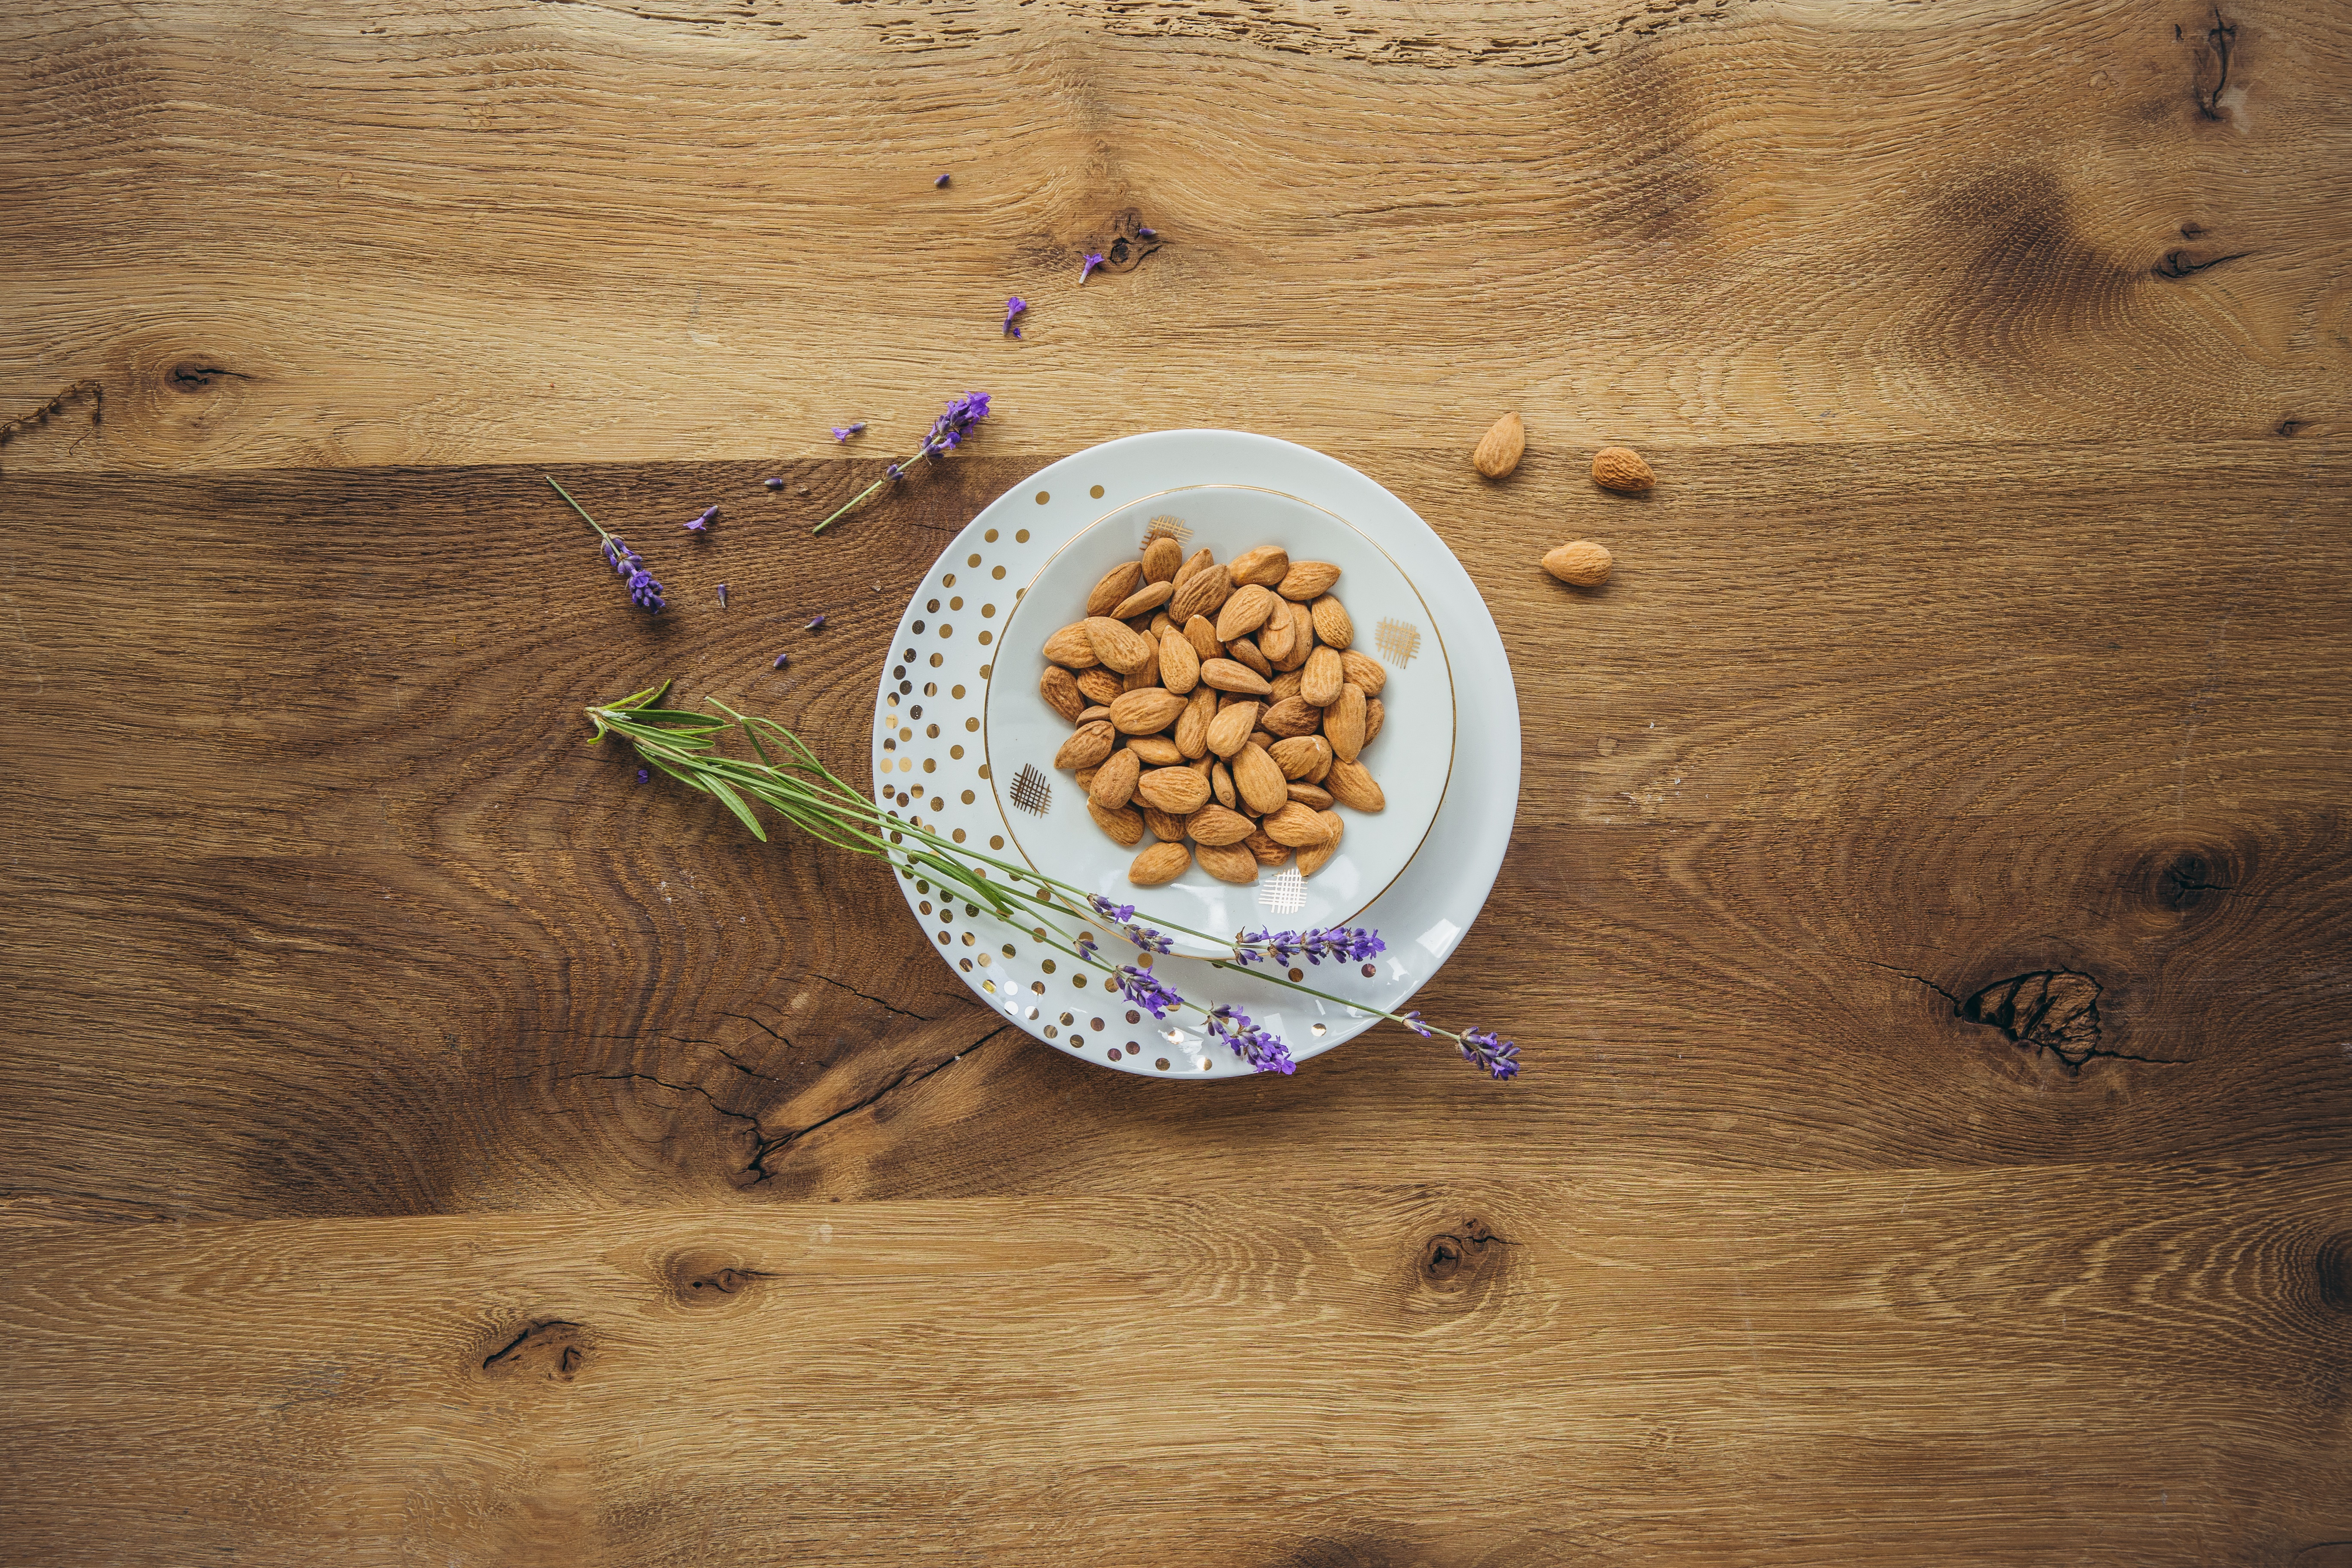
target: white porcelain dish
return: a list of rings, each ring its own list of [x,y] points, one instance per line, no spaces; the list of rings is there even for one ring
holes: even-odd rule
[[[1006,801],[1024,756],[999,779],[992,748],[1010,744],[1016,704],[1037,705],[1038,646],[1061,605],[1014,614],[1025,589],[1084,534],[1109,541],[1140,517],[1177,515],[1191,528],[1234,531],[1213,540],[1221,559],[1269,538],[1243,535],[1278,518],[1350,531],[1358,539],[1339,590],[1357,623],[1359,646],[1378,647],[1383,619],[1404,626],[1381,652],[1390,671],[1389,724],[1365,758],[1391,796],[1388,812],[1350,819],[1343,853],[1399,811],[1399,787],[1429,789],[1432,814],[1398,871],[1382,879],[1367,842],[1355,889],[1370,900],[1346,916],[1313,917],[1355,900],[1332,879],[1325,905],[1297,904],[1297,878],[1262,877],[1255,903],[1237,887],[1212,912],[1186,883],[1124,891],[1125,854],[1107,891],[1149,913],[1158,894],[1197,901],[1160,905],[1170,917],[1213,931],[1245,924],[1357,923],[1380,929],[1390,949],[1373,963],[1304,969],[1305,981],[1362,1005],[1327,1002],[1179,954],[1160,958],[1155,973],[1192,1001],[1239,1005],[1305,1061],[1362,1032],[1378,1011],[1401,1011],[1472,927],[1497,873],[1515,819],[1520,758],[1516,694],[1507,658],[1480,594],[1442,541],[1400,500],[1343,462],[1290,443],[1239,432],[1182,429],[1121,438],[1059,460],[990,504],[940,557],[903,614],[877,700],[873,763],[877,799],[974,851],[1019,866],[1038,826]],[[1195,1080],[1250,1071],[1185,1013],[1160,1022],[1130,1009],[1080,966],[1036,945],[1027,931],[942,902],[929,884],[908,879],[901,891],[946,960],[985,1003],[1055,1048],[1129,1072]],[[1384,559],[1426,622],[1357,603],[1381,575],[1375,557]],[[1067,773],[1048,780],[1082,827],[1063,837],[1114,848],[1086,816]],[[1444,700],[1409,707],[1406,681],[1451,692],[1452,729],[1421,723]],[[1110,558],[1085,575],[1086,544],[1072,560],[1077,605]],[[1452,757],[1475,746],[1477,768],[1452,767]],[[1052,873],[1077,883],[1055,852]],[[1038,594],[1060,595],[1049,575]],[[1134,550],[1139,528],[1118,546]]]

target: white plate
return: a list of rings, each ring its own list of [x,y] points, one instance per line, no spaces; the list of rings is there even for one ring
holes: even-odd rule
[[[1258,488],[1207,484],[1163,491],[1116,508],[1058,549],[1003,619],[1002,676],[988,682],[981,731],[985,760],[1012,845],[1031,867],[1143,911],[1138,918],[1222,934],[1268,923],[1297,930],[1347,925],[1402,873],[1435,818],[1454,763],[1454,692],[1444,642],[1426,603],[1394,560],[1343,518],[1291,496]],[[1055,772],[1052,758],[1072,733],[1072,724],[1046,702],[1035,683],[1047,667],[1037,650],[1055,630],[1083,617],[1087,595],[1113,565],[1136,559],[1140,542],[1154,531],[1176,535],[1187,552],[1206,546],[1223,563],[1259,544],[1280,544],[1297,560],[1327,561],[1343,569],[1334,592],[1358,629],[1354,647],[1384,665],[1384,728],[1360,757],[1386,795],[1384,810],[1369,816],[1340,805],[1345,829],[1338,852],[1309,879],[1296,874],[1297,859],[1245,886],[1220,881],[1197,864],[1171,884],[1138,889],[1127,878],[1138,848],[1122,847],[1093,822],[1073,775]],[[1178,934],[1175,951],[1197,955],[1231,951]]]
[[[1381,1011],[1400,1011],[1455,948],[1477,916],[1499,868],[1515,818],[1520,756],[1516,695],[1507,658],[1481,595],[1443,542],[1402,501],[1344,463],[1291,443],[1238,432],[1181,429],[1122,438],[1061,459],[992,502],[943,552],[903,615],[877,698],[873,758],[877,799],[974,851],[1018,865],[982,739],[997,640],[1020,592],[1067,542],[1101,519],[1143,499],[1201,486],[1252,487],[1295,499],[1343,518],[1393,560],[1430,611],[1429,638],[1453,676],[1456,743],[1475,747],[1480,767],[1455,771],[1418,853],[1355,919],[1381,931],[1390,950],[1370,965],[1305,967],[1305,982]],[[1040,949],[1025,931],[942,904],[929,885],[907,879],[901,890],[947,960],[982,1000],[1057,1049],[1128,1071],[1171,1078],[1225,1078],[1250,1071],[1188,1013],[1159,1022],[1134,1011],[1075,963]],[[1284,1040],[1301,1062],[1361,1033],[1373,1013],[1303,995],[1258,978],[1168,955],[1154,972],[1192,1002],[1235,1005]],[[1033,693],[1038,671],[1034,648],[1015,642],[1003,678]],[[1292,912],[1265,908],[1257,924],[1296,923]],[[1402,704],[1391,709],[1392,731],[1405,721]],[[1495,1021],[1444,1019],[1450,1028]]]

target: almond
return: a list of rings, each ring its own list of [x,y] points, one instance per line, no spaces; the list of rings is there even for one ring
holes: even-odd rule
[[[1302,849],[1299,856],[1299,870],[1302,877],[1310,877],[1324,867],[1337,852],[1344,828],[1343,820],[1334,812],[1324,810],[1317,814],[1327,823],[1329,834],[1320,844]]]
[[[1292,781],[1287,785],[1287,792],[1291,801],[1307,805],[1319,811],[1328,809],[1332,803],[1332,798],[1328,792],[1318,786],[1301,782]]]
[[[1143,820],[1155,837],[1167,842],[1181,842],[1186,837],[1185,818],[1169,814],[1155,807],[1146,806],[1142,808]]]
[[[1379,733],[1384,721],[1384,702],[1375,697],[1367,702],[1366,726],[1363,745],[1369,746]]]
[[[1172,881],[1191,867],[1191,853],[1181,842],[1160,842],[1144,850],[1134,858],[1129,875],[1129,883],[1139,886],[1158,886]]]
[[[1228,574],[1237,588],[1244,584],[1254,584],[1270,587],[1283,580],[1289,569],[1289,560],[1286,551],[1280,546],[1265,545],[1243,552],[1229,564]]]
[[[1221,846],[1199,846],[1196,852],[1202,868],[1218,879],[1230,883],[1245,885],[1256,882],[1259,868],[1257,858],[1247,848],[1239,844]]]
[[[1248,743],[1257,746],[1271,752],[1272,747],[1276,744],[1278,738],[1262,730],[1255,730],[1251,732],[1248,738]]]
[[[1314,602],[1311,607],[1315,632],[1319,643],[1341,651],[1349,648],[1352,642],[1352,621],[1343,605],[1335,597],[1327,595]],[[1103,662],[1112,663],[1107,657]]]
[[[1181,583],[1169,605],[1170,616],[1181,625],[1196,616],[1215,616],[1234,592],[1232,581],[1223,570],[1212,570],[1197,574]]]
[[[1143,639],[1149,650],[1146,661],[1124,675],[1122,682],[1122,690],[1133,690],[1146,687],[1159,686],[1159,642],[1155,639],[1144,636]]]
[[[1175,625],[1164,612],[1154,616],[1145,629],[1145,635],[1160,640],[1178,631]]]
[[[1092,667],[1101,663],[1087,633],[1084,622],[1062,627],[1045,640],[1042,651],[1047,661],[1076,670]]]
[[[1209,783],[1202,774],[1187,766],[1157,768],[1141,773],[1134,794],[1144,805],[1180,818],[1188,816],[1206,803],[1210,794]]]
[[[1297,602],[1307,602],[1328,592],[1341,574],[1341,569],[1336,564],[1320,562],[1295,562],[1276,586],[1276,592],[1283,599]]]
[[[1081,726],[1097,721],[1108,722],[1109,710],[1107,705],[1091,705],[1080,713],[1076,722]]]
[[[1649,490],[1654,485],[1654,474],[1647,462],[1631,449],[1619,447],[1604,447],[1595,454],[1591,468],[1593,480],[1604,489],[1625,493],[1638,493]]]
[[[1209,725],[1206,733],[1207,751],[1219,758],[1230,758],[1248,742],[1260,710],[1255,701],[1245,701],[1222,710]]]
[[[1216,640],[1212,624],[1203,616],[1194,615],[1182,624],[1182,630],[1187,641],[1192,646],[1199,659],[1204,662],[1209,659],[1223,657],[1223,645]]]
[[[1255,826],[1250,818],[1212,802],[1192,815],[1187,823],[1188,835],[1197,844],[1212,847],[1237,844],[1253,831]]]
[[[1580,541],[1560,545],[1543,555],[1542,565],[1547,572],[1563,583],[1584,587],[1599,586],[1609,579],[1613,564],[1612,556],[1607,549],[1594,542]]]
[[[1321,735],[1306,735],[1277,741],[1268,752],[1286,781],[1307,777],[1315,773],[1332,753],[1330,743]]]
[[[1254,584],[1238,589],[1224,604],[1216,618],[1214,630],[1218,638],[1229,644],[1236,638],[1247,635],[1265,624],[1280,601],[1265,587]]]
[[[1322,726],[1324,711],[1296,696],[1274,704],[1266,709],[1260,721],[1266,731],[1279,738],[1285,738],[1310,734]]]
[[[1271,664],[1251,638],[1239,637],[1227,644],[1227,654],[1230,658],[1253,669],[1263,679],[1269,679],[1274,672]]]
[[[1278,868],[1288,859],[1292,852],[1289,847],[1278,844],[1261,831],[1255,831],[1244,842],[1244,847],[1248,849],[1258,865],[1268,868]]]
[[[1336,757],[1342,761],[1354,763],[1364,743],[1368,702],[1360,688],[1349,683],[1343,686],[1339,699],[1324,711],[1323,732]]]
[[[1095,721],[1084,724],[1067,739],[1057,752],[1053,763],[1055,769],[1071,770],[1097,766],[1108,758],[1115,743],[1113,727],[1108,722]]]
[[[1343,659],[1338,651],[1328,647],[1318,647],[1309,657],[1301,672],[1300,698],[1318,709],[1327,707],[1337,700],[1345,682]]]
[[[1123,674],[1139,668],[1152,657],[1152,645],[1142,636],[1117,619],[1091,616],[1080,626],[1097,660],[1106,667]]]
[[[1127,735],[1155,735],[1173,724],[1188,706],[1187,700],[1157,686],[1124,693],[1110,704],[1110,721],[1117,730]]]
[[[1117,698],[1125,689],[1118,674],[1097,667],[1080,672],[1074,678],[1077,689],[1089,703],[1106,705]]]
[[[1151,538],[1145,546],[1141,558],[1141,574],[1146,582],[1171,582],[1184,560],[1184,552],[1181,544],[1172,537],[1163,534]]]
[[[1283,603],[1255,636],[1259,650],[1271,665],[1278,665],[1288,658],[1296,643],[1297,626],[1289,614],[1287,603]]]
[[[1186,761],[1181,750],[1173,741],[1163,735],[1135,736],[1129,742],[1128,749],[1134,752],[1144,764],[1153,766],[1179,765]]]
[[[1106,809],[1094,804],[1090,798],[1087,805],[1089,814],[1105,833],[1122,846],[1131,847],[1139,842],[1145,831],[1144,819],[1140,814],[1130,808]]]
[[[1172,582],[1160,581],[1146,584],[1108,613],[1111,618],[1125,620],[1154,611],[1168,602],[1175,590]]]
[[[1203,685],[1196,688],[1188,703],[1186,710],[1178,720],[1173,733],[1173,742],[1181,755],[1189,759],[1196,759],[1207,753],[1206,737],[1208,729],[1218,710],[1218,694],[1213,688]]]
[[[1329,750],[1328,741],[1325,741],[1317,765],[1305,775],[1304,781],[1319,786],[1327,786],[1328,774],[1337,763],[1336,754]]]
[[[1230,767],[1221,760],[1213,766],[1211,777],[1213,794],[1217,803],[1230,810],[1235,808],[1239,803],[1237,792],[1233,782]]]
[[[1076,679],[1069,670],[1057,665],[1049,665],[1040,681],[1040,691],[1047,704],[1066,720],[1074,723],[1087,705]]]
[[[1385,667],[1360,651],[1349,649],[1340,654],[1344,679],[1360,687],[1368,698],[1377,698],[1381,693],[1387,679]]]
[[[1188,639],[1171,629],[1160,637],[1159,663],[1161,684],[1168,689],[1180,695],[1189,694],[1199,682],[1200,658]]]
[[[1202,661],[1200,679],[1203,684],[1217,690],[1261,697],[1270,695],[1271,688],[1264,678],[1239,662],[1225,658],[1213,658]]]
[[[1133,795],[1141,769],[1141,760],[1133,750],[1122,748],[1114,752],[1102,763],[1087,786],[1090,805],[1108,811],[1127,806]]]
[[[1074,780],[1081,791],[1090,791],[1093,781],[1099,772],[1099,767],[1088,767],[1076,770]]]
[[[1360,763],[1339,763],[1335,761],[1326,781],[1326,786],[1339,804],[1362,812],[1376,813],[1385,809],[1384,792]]]
[[[1521,418],[1515,412],[1507,414],[1497,420],[1480,439],[1474,449],[1472,459],[1475,468],[1488,479],[1502,479],[1514,471],[1521,459],[1525,446],[1525,430]]]
[[[1302,676],[1298,670],[1286,670],[1270,679],[1271,699],[1276,704],[1298,696]]]
[[[1328,835],[1327,826],[1314,808],[1294,802],[1286,805],[1277,812],[1266,816],[1261,826],[1262,832],[1277,843],[1299,849],[1321,844]]]
[[[1193,575],[1214,563],[1213,551],[1204,547],[1193,552],[1177,570],[1173,581],[1180,588]]]
[[[1139,563],[1130,561],[1119,563],[1106,574],[1090,593],[1087,601],[1087,613],[1089,616],[1109,615],[1112,609],[1134,592],[1142,580],[1142,569]]]
[[[1280,667],[1286,670],[1297,669],[1303,665],[1317,645],[1317,637],[1310,610],[1307,605],[1286,602],[1294,625],[1294,644],[1288,656]]]
[[[1257,816],[1278,810],[1288,802],[1286,779],[1281,768],[1276,765],[1265,750],[1253,744],[1245,747],[1229,762],[1236,789],[1247,809]]]

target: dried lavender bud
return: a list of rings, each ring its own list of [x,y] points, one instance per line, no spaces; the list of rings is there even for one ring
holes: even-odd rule
[[[719,508],[714,504],[690,521],[681,525],[683,529],[699,533],[707,532],[709,525],[719,518]]]
[[[1019,340],[1023,335],[1020,328],[1014,324],[1014,318],[1028,309],[1024,301],[1017,296],[1008,298],[1003,331]]]
[[[943,173],[937,176],[934,182],[935,188],[940,188],[948,186],[950,183],[950,174]]]
[[[772,669],[780,670],[786,668],[789,663],[789,654],[779,653],[772,663]]]
[[[866,422],[861,420],[843,427],[829,427],[833,437],[838,442],[845,442],[853,436],[861,432],[866,427]]]
[[[728,583],[720,582],[717,586],[717,596],[719,606],[723,609],[728,606]]]
[[[770,477],[762,481],[765,488],[772,491],[782,489],[786,482],[782,477]]]
[[[1086,257],[1083,263],[1080,282],[1082,286],[1093,270],[1104,265],[1104,257],[1099,253],[1092,253]]]
[[[825,613],[820,613],[812,618],[806,625],[804,629],[813,632],[823,629],[826,624],[827,616]]]

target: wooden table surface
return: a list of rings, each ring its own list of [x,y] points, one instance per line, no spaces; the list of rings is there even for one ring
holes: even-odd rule
[[[59,0],[0,15],[7,682],[4,1241],[0,1557],[26,1563],[766,1564],[798,1561],[1255,1564],[2352,1563],[2352,6],[1434,0],[444,0],[406,6]],[[1427,517],[1486,594],[1517,670],[1526,757],[1512,848],[1483,919],[1423,1005],[1518,1038],[1527,1071],[1506,1086],[1391,1026],[1282,1079],[1202,1086],[1125,1078],[1038,1046],[974,1005],[875,868],[797,839],[768,845],[583,740],[581,706],[666,678],[796,725],[857,777],[877,663],[906,595],[961,522],[1044,462],[1117,435],[1188,424],[1261,430],[1338,454]],[[997,408],[961,456],[819,540],[806,531],[970,387]],[[545,472],[642,544],[675,600],[656,622],[630,611]],[[1661,477],[1644,500],[1595,490],[1585,468],[1605,442],[1641,447]],[[1535,561],[1580,536],[1617,552],[1605,591],[1566,590]],[[1515,477],[1480,480],[1467,448],[1507,408],[1531,433]],[[2060,1003],[2021,1037],[1966,1014],[2014,985]]]

